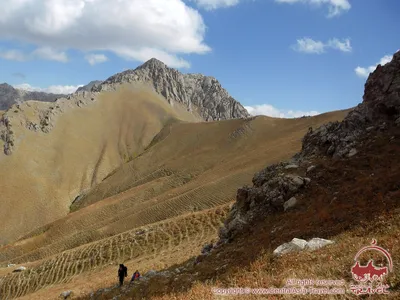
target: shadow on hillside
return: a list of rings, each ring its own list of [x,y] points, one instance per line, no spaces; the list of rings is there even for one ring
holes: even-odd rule
[[[200,256],[198,264],[194,265],[194,258],[182,264],[170,267],[167,271],[174,272],[178,267],[184,270],[179,273],[171,273],[175,276],[154,276],[147,281],[137,284],[132,288],[124,291],[124,297],[137,299],[148,298],[153,296],[184,292],[190,289],[196,281],[204,282],[217,280],[223,285],[228,283],[228,278],[243,268],[247,267],[259,257],[262,252],[266,250],[270,253],[279,245],[289,241],[293,238],[309,239],[315,237],[331,239],[339,234],[352,229],[361,224],[366,224],[376,221],[379,216],[389,216],[395,209],[400,207],[400,134],[400,128],[393,128],[386,132],[379,132],[372,138],[366,137],[357,155],[351,158],[339,160],[333,160],[325,158],[316,159],[312,162],[316,167],[315,172],[308,176],[312,181],[308,188],[298,197],[299,203],[297,209],[289,212],[271,215],[269,219],[260,220],[245,230],[231,242],[213,250],[209,255]],[[118,288],[99,295],[93,299],[110,299],[121,292]],[[295,172],[304,176],[305,169],[300,169]]]

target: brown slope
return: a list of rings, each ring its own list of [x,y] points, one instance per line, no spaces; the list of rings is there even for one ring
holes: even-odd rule
[[[24,263],[31,261],[38,261],[31,266],[33,272],[4,278],[2,286],[10,296],[23,295],[56,283],[68,282],[70,278],[83,272],[97,272],[109,264],[122,260],[133,261],[142,260],[151,253],[152,262],[159,261],[165,255],[188,248],[197,249],[216,233],[221,217],[217,218],[212,227],[208,227],[208,221],[195,221],[195,228],[180,217],[197,210],[202,210],[233,201],[236,193],[237,187],[250,182],[254,172],[267,164],[288,158],[298,151],[301,145],[301,138],[310,126],[316,126],[329,121],[342,119],[348,111],[339,111],[310,118],[290,119],[278,119],[261,117],[245,120],[234,120],[206,123],[170,123],[158,135],[152,145],[143,154],[122,166],[101,183],[97,185],[79,202],[81,208],[71,214],[33,232],[16,243],[0,249],[0,259],[4,265],[9,262]],[[147,228],[155,228],[142,243],[136,228],[143,225]],[[193,253],[183,251],[180,255],[172,260],[166,259],[165,264],[178,263]],[[171,228],[166,233],[153,222],[161,221]],[[9,283],[16,280],[21,280],[20,287],[9,289]],[[171,247],[169,240],[177,242],[177,248]],[[52,270],[49,275],[45,275],[48,269]]]
[[[234,200],[237,188],[244,183],[249,183],[255,171],[266,165],[289,157],[299,150],[301,143],[301,138],[310,126],[316,126],[329,121],[342,119],[347,112],[339,111],[310,118],[290,119],[277,119],[265,117],[259,117],[248,120],[234,120],[206,123],[172,123],[158,136],[159,141],[138,157],[120,168],[105,180],[90,191],[81,201],[81,209],[34,232],[14,244],[0,250],[0,261],[20,263],[42,259],[89,242],[100,241],[91,245],[94,252],[100,251],[101,239],[144,225],[148,225],[161,220],[167,220],[189,212],[211,208]],[[112,243],[111,251],[119,252],[119,243]],[[104,201],[97,201],[107,197]]]
[[[10,156],[0,153],[0,187],[1,193],[0,206],[0,244],[5,243],[35,228],[46,224],[64,216],[68,213],[71,202],[83,191],[98,183],[109,173],[133,156],[138,155],[171,117],[196,122],[196,117],[177,107],[173,108],[158,95],[142,87],[126,86],[116,91],[86,96],[81,94],[68,99],[61,99],[54,103],[44,103],[29,101],[11,109],[4,114],[11,127],[6,129],[14,136],[14,150]],[[45,131],[28,129],[30,123],[35,123],[37,127],[46,126]],[[43,117],[45,113],[51,114],[50,120],[45,123]]]
[[[296,196],[299,202],[296,209],[272,213],[240,231],[230,242],[213,249],[209,254],[199,257],[200,264],[193,265],[193,258],[181,264],[164,269],[166,275],[159,275],[125,289],[112,288],[108,291],[101,292],[93,299],[110,299],[117,295],[121,299],[216,299],[212,292],[213,287],[238,288],[259,288],[284,287],[287,279],[345,280],[346,296],[332,296],[325,295],[323,299],[359,299],[350,293],[350,285],[357,282],[352,280],[350,269],[354,264],[355,254],[362,248],[369,245],[373,239],[391,254],[395,267],[384,280],[389,286],[390,295],[372,296],[376,299],[399,299],[400,291],[400,272],[396,265],[400,258],[400,246],[398,242],[400,235],[400,155],[400,127],[392,127],[383,132],[373,131],[362,138],[363,146],[355,156],[337,159],[317,158],[310,158],[309,163],[293,171],[301,176],[308,176],[312,179],[310,185]],[[332,245],[311,252],[289,253],[279,257],[273,256],[273,249],[295,238],[310,239],[315,237],[325,238],[335,241]],[[362,254],[359,259],[362,265],[366,265],[369,259],[374,259],[374,263],[387,266],[387,262],[383,255],[369,251]],[[321,295],[306,295],[295,299],[321,299]],[[293,299],[293,295],[276,295],[276,299]],[[309,164],[317,166],[314,172],[306,172]],[[254,295],[249,299],[265,299],[265,295],[259,296]],[[182,272],[175,272],[177,267],[184,268]],[[90,299],[86,296],[78,299]]]

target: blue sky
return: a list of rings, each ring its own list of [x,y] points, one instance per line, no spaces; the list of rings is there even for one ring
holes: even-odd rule
[[[0,81],[24,88],[56,92],[68,92],[92,80],[101,80],[126,69],[136,67],[151,57],[155,57],[185,73],[200,73],[216,77],[232,96],[248,108],[251,113],[285,117],[291,117],[353,107],[361,101],[366,78],[378,63],[386,63],[400,47],[397,30],[400,26],[400,1],[396,0],[122,0],[118,1],[98,0],[0,0],[0,5],[4,11],[0,16]]]

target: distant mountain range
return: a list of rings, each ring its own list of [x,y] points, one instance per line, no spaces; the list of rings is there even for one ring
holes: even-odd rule
[[[214,77],[197,74],[184,74],[174,69],[168,67],[162,62],[153,58],[133,70],[131,69],[114,75],[103,81],[96,80],[91,82],[84,86],[78,88],[75,92],[99,92],[112,89],[121,84],[133,82],[142,82],[149,83],[156,92],[161,95],[171,104],[175,102],[179,103],[186,107],[188,111],[195,111],[206,121],[229,119],[241,118],[250,116],[246,109],[236,100],[228,94],[228,93]],[[59,98],[63,98],[69,95],[28,91],[17,89],[8,84],[0,84],[0,110],[8,110],[14,103],[30,100],[34,100],[48,102],[52,102]]]
[[[28,91],[20,89],[17,89],[6,83],[2,83],[4,84],[0,84],[0,110],[6,110],[10,108],[14,104],[28,100],[34,100],[48,102],[54,102],[58,98],[67,96],[63,94],[56,94],[34,91]]]

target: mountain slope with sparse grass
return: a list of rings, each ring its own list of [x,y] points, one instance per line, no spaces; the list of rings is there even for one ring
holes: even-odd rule
[[[147,272],[142,279],[130,286],[121,288],[115,286],[76,298],[81,299],[111,299],[116,296],[120,299],[213,299],[221,297],[213,295],[212,288],[260,288],[285,287],[287,279],[344,280],[344,295],[323,295],[327,299],[359,299],[351,291],[351,285],[358,284],[350,272],[356,260],[364,267],[371,258],[378,267],[389,266],[388,261],[380,252],[367,251],[356,257],[357,251],[376,242],[390,253],[395,266],[383,279],[382,283],[388,286],[388,295],[372,295],[374,299],[398,299],[400,295],[400,273],[397,267],[400,256],[398,240],[400,236],[400,155],[400,52],[396,52],[391,63],[384,66],[379,65],[366,82],[363,102],[351,111],[342,122],[330,122],[316,129],[310,129],[304,137],[301,150],[288,161],[272,164],[255,174],[250,185],[238,189],[236,199],[231,207],[218,234],[218,238],[191,259],[156,272]],[[307,240],[317,237],[331,240],[330,244],[316,250],[299,250],[278,256],[273,254],[277,247],[296,238]],[[268,295],[277,299],[307,298],[320,298],[321,296]],[[240,299],[264,299],[267,295],[238,295]],[[287,210],[286,202],[291,202],[291,207]]]
[[[179,78],[190,78],[189,82],[174,81],[174,71],[153,60],[147,66],[113,77],[101,85],[101,91],[81,91],[52,103],[26,102],[5,112],[0,120],[1,145],[5,153],[0,158],[2,190],[0,221],[1,228],[0,267],[0,294],[7,299],[55,299],[64,290],[73,288],[75,297],[115,283],[115,267],[124,262],[131,272],[135,267],[144,271],[152,269],[160,270],[184,263],[197,255],[205,244],[217,239],[236,197],[237,189],[244,184],[250,184],[254,173],[270,164],[289,159],[301,149],[301,140],[310,128],[316,128],[326,123],[342,121],[350,110],[336,111],[306,118],[282,119],[261,116],[228,119],[245,113],[214,78],[197,75]],[[154,74],[158,75],[153,83],[158,82],[164,72],[169,81],[169,101],[146,82],[142,85],[135,76],[142,74],[148,79]],[[226,103],[207,102],[204,107],[196,107],[213,89],[225,97]],[[187,89],[185,93],[173,94],[174,87],[183,84]],[[197,85],[197,80],[205,81],[207,89],[188,89]],[[15,273],[9,264],[26,267],[26,271]],[[204,118],[219,118],[218,114],[226,120],[206,122]],[[191,94],[195,100],[176,101]],[[227,109],[222,115],[221,108],[225,105]],[[134,81],[122,82],[125,77]]]
[[[182,229],[174,224],[182,222],[175,219],[193,213],[202,215],[205,210],[231,203],[235,197],[236,189],[244,183],[250,181],[253,173],[268,162],[272,163],[289,157],[299,149],[301,137],[310,126],[317,126],[325,122],[341,119],[346,115],[347,111],[340,111],[310,118],[290,119],[276,119],[265,117],[259,117],[246,120],[230,120],[217,122],[189,123],[176,122],[168,123],[143,153],[115,170],[100,183],[95,185],[72,204],[70,214],[35,230],[15,242],[0,249],[0,259],[3,264],[9,263],[24,264],[32,262],[29,266],[35,276],[28,272],[7,277],[7,281],[22,280],[17,290],[10,291],[10,295],[23,295],[45,287],[51,284],[62,284],[71,280],[75,275],[97,272],[120,261],[145,261],[150,249],[154,249],[153,256],[148,262],[147,266],[167,266],[173,263],[179,263],[195,254],[203,244],[215,237],[223,219],[217,218],[210,230],[200,221],[196,230]],[[145,244],[139,248],[135,247],[136,242],[140,244],[136,232],[152,226],[158,222],[165,222],[176,229],[159,238],[166,241],[160,244],[151,236],[145,239]],[[29,282],[43,276],[48,264],[68,269],[54,270],[54,275],[43,283],[36,285]],[[186,236],[178,245],[180,252],[176,258],[173,254],[175,250],[169,246],[167,236],[176,237],[180,240]],[[90,261],[93,255],[100,255],[94,261]],[[165,254],[165,260],[161,260],[160,252]],[[188,247],[191,251],[182,251]],[[154,234],[159,234],[157,228]],[[196,246],[190,246],[194,241]]]

